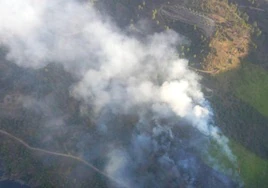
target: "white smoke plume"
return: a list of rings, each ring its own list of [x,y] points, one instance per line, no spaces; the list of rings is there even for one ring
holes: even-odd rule
[[[204,135],[216,140],[231,160],[235,163],[235,158],[229,148],[227,138],[220,135],[219,129],[213,125],[211,119],[213,114],[203,94],[199,83],[200,77],[188,68],[188,61],[175,56],[176,52],[176,46],[183,43],[183,38],[173,31],[152,34],[141,39],[121,30],[106,16],[100,15],[90,4],[80,3],[70,0],[26,0],[22,1],[14,0],[0,0],[0,40],[1,44],[8,47],[9,51],[6,58],[21,66],[33,69],[42,68],[51,62],[63,65],[66,71],[71,73],[79,81],[70,88],[70,95],[83,102],[85,108],[91,109],[97,124],[97,129],[104,134],[115,133],[114,127],[120,127],[119,124],[123,124],[133,130],[128,144],[122,144],[119,148],[111,145],[109,154],[107,154],[108,161],[105,170],[108,174],[124,182],[129,187],[143,187],[156,185],[156,178],[162,174],[152,173],[142,176],[135,175],[140,167],[148,165],[148,160],[154,156],[156,162],[163,171],[169,172],[174,180],[174,188],[182,182],[179,168],[187,168],[182,164],[190,163],[190,159],[185,163],[186,157],[177,157],[181,152],[171,155],[172,143],[179,142],[172,130],[175,126],[192,126]],[[132,125],[127,125],[129,122],[109,121],[122,116],[129,117],[135,116],[138,120]],[[165,185],[164,183],[154,187],[160,187]],[[191,178],[188,183],[195,180]]]

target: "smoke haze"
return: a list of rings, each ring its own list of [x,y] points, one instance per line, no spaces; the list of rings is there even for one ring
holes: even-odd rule
[[[92,118],[99,136],[99,142],[90,137],[86,138],[82,137],[78,145],[83,156],[89,161],[95,157],[100,157],[100,150],[106,148],[105,158],[106,162],[102,170],[122,183],[127,187],[161,187],[196,186],[202,178],[205,183],[204,174],[200,171],[199,167],[222,183],[222,186],[231,186],[232,182],[220,173],[209,169],[195,153],[206,153],[211,139],[216,142],[222,151],[235,166],[236,160],[228,146],[228,140],[213,123],[213,113],[201,90],[199,82],[201,78],[195,73],[188,69],[188,61],[177,56],[176,46],[186,43],[183,37],[171,30],[160,33],[156,33],[139,38],[126,31],[121,30],[108,16],[101,15],[89,4],[68,0],[26,0],[22,1],[12,0],[0,0],[0,43],[8,48],[7,59],[22,67],[34,70],[43,68],[51,63],[60,64],[77,81],[68,88],[69,95],[81,102],[80,114]],[[32,109],[37,108],[50,111],[49,107],[43,108],[52,102],[42,102],[25,97],[24,106]],[[47,124],[67,124],[61,116],[49,120]],[[217,170],[221,169],[219,162],[207,153],[209,159]],[[83,138],[91,145],[88,150]]]

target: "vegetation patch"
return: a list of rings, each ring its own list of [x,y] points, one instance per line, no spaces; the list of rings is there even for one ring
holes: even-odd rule
[[[234,181],[238,182],[240,181],[238,177],[240,177],[243,183],[246,188],[257,187],[261,187],[259,188],[265,187],[268,183],[268,178],[267,180],[268,172],[268,161],[259,157],[242,146],[233,140],[230,140],[229,145],[231,149],[237,160],[236,164],[233,164],[218,146],[216,143],[212,142],[209,148],[208,152],[203,158],[206,164],[219,171],[233,178]]]
[[[251,106],[262,115],[268,117],[268,71],[257,65],[245,62],[238,68],[218,75],[214,77],[216,81],[221,87],[221,91],[225,93],[223,98],[220,103],[226,103],[224,112],[230,104],[230,108],[235,107],[236,103],[228,98],[228,92],[232,93],[243,102]],[[237,158],[237,166],[232,166],[232,163],[223,155],[221,150],[216,145],[212,143],[209,149],[209,155],[217,159],[220,165],[219,170],[228,175],[236,170],[247,188],[256,187],[266,187],[268,184],[268,160],[262,158],[239,143],[244,142],[235,137],[229,141],[229,145],[234,154]],[[246,116],[246,112],[241,105],[236,108],[230,113],[235,113],[235,115],[230,117],[226,116],[221,117],[221,120],[236,118],[238,122],[231,121],[226,124],[236,123],[230,129],[230,127],[225,130],[233,132],[239,137],[239,134],[244,133],[242,137],[246,137],[245,129],[249,132],[248,136],[254,136],[250,140],[255,148],[262,148],[262,150],[266,150],[265,141],[264,134],[260,134],[253,130],[267,130],[256,125],[259,123],[265,127],[266,123],[264,122],[254,120],[255,116],[251,111]],[[243,121],[249,121],[248,125],[245,122],[241,124],[241,127],[234,128],[240,120]],[[213,167],[213,163],[206,163]],[[243,128],[247,126],[251,126],[252,127]],[[252,140],[253,138],[257,141]]]
[[[260,67],[255,65],[250,64],[246,64],[240,68],[237,72],[237,75],[239,75],[235,80],[234,84],[235,92],[236,96],[256,109],[263,115],[267,117],[268,117],[268,75],[267,71]]]
[[[239,168],[239,172],[245,184],[246,188],[256,187],[263,188],[267,186],[268,184],[268,161],[257,156],[253,153],[245,149],[244,147],[233,141],[230,141],[230,145],[232,149],[234,154],[237,156],[237,160]]]

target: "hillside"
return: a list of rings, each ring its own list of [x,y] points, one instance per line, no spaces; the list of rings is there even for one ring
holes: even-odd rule
[[[40,31],[55,40],[59,36],[60,42],[37,46],[37,57],[42,56],[43,50],[48,46],[53,49],[57,45],[67,50],[59,56],[67,61],[60,65],[54,62],[48,57],[46,66],[33,69],[14,64],[6,56],[9,49],[0,47],[0,131],[1,135],[0,152],[0,174],[3,179],[20,180],[33,187],[117,187],[108,183],[114,180],[106,174],[110,170],[105,168],[108,163],[113,167],[110,171],[114,173],[118,164],[124,169],[114,176],[122,182],[122,177],[130,177],[129,168],[138,174],[131,183],[138,185],[138,180],[145,181],[144,175],[149,179],[149,185],[156,185],[154,181],[158,179],[162,183],[159,187],[166,185],[185,187],[193,182],[193,187],[203,185],[226,187],[265,187],[268,183],[268,113],[268,2],[263,0],[105,0],[85,0],[87,6],[95,8],[100,15],[105,15],[102,21],[109,28],[102,33],[110,43],[103,47],[111,54],[115,53],[124,64],[106,84],[101,83],[114,72],[113,65],[105,70],[105,63],[109,58],[98,58],[103,55],[100,46],[89,47],[94,38],[86,43],[78,38],[87,36],[81,31],[76,31],[76,25],[70,29],[75,34],[68,35],[48,30]],[[213,114],[213,120],[208,122],[222,131],[217,136],[225,135],[229,140],[228,144],[236,159],[232,163],[219,146],[208,136],[199,132],[196,127],[190,127],[184,120],[178,121],[181,126],[174,134],[170,131],[163,128],[159,133],[153,128],[169,122],[169,118],[156,119],[151,111],[147,112],[139,120],[139,115],[143,113],[143,109],[134,114],[136,106],[131,107],[131,112],[125,111],[129,104],[127,98],[116,93],[126,85],[125,80],[130,79],[129,83],[135,82],[141,71],[149,69],[142,77],[155,81],[159,87],[166,76],[160,74],[170,67],[161,62],[157,68],[148,66],[146,60],[141,68],[133,65],[132,69],[138,71],[120,80],[120,73],[128,72],[128,64],[134,57],[124,59],[125,52],[121,53],[118,44],[131,50],[138,56],[146,52],[131,47],[142,47],[141,43],[149,36],[172,29],[178,33],[182,42],[174,51],[176,57],[188,59],[189,70],[187,78],[192,76],[199,81],[190,71],[196,72],[200,77],[201,87],[205,100]],[[117,94],[113,100],[123,106],[121,114],[110,106],[98,114],[93,104],[86,103],[99,95],[105,99],[93,101],[102,106],[110,96],[105,92],[110,89]],[[84,94],[77,99],[73,93],[74,83],[79,81],[87,69],[84,57],[97,62],[101,59],[104,66],[90,65],[95,69],[84,77],[90,79],[80,85]],[[83,56],[80,73],[70,74],[77,69],[76,63],[72,65],[67,57],[75,59]],[[133,98],[137,101],[146,101],[148,96],[157,96],[153,86],[151,90],[145,90],[142,97]],[[170,160],[164,153],[169,146],[171,158],[179,154],[180,162]],[[78,20],[82,22],[88,18],[76,11]],[[97,24],[87,30],[99,30],[104,24]],[[129,38],[142,42],[131,41],[130,45],[124,46],[124,41]],[[119,156],[109,152],[112,149],[122,150]],[[79,54],[72,55],[74,45],[80,49]],[[137,139],[142,146],[134,144],[134,134],[138,134]],[[124,166],[128,159],[134,161],[129,167]],[[95,88],[91,89],[84,86],[92,82]],[[67,45],[68,37],[76,41]],[[104,77],[99,76],[101,69],[106,73]],[[174,170],[171,165],[178,165],[180,170]],[[150,105],[157,109],[162,109],[161,105]],[[83,48],[97,51],[90,54]],[[147,82],[138,89],[142,89],[151,83]],[[218,167],[210,157],[216,157]],[[124,94],[135,90],[130,87]],[[26,49],[22,54],[31,54]],[[122,35],[121,40],[113,40]],[[158,62],[156,52],[154,61]],[[119,27],[113,27],[114,21]],[[187,66],[187,62],[182,61],[183,65]],[[155,148],[153,152],[147,147]],[[170,124],[176,121],[171,118]],[[135,148],[140,152],[132,152]],[[31,42],[31,36],[26,39]],[[160,43],[158,49],[163,49]],[[150,53],[146,58],[152,58]],[[156,147],[160,142],[162,147]],[[50,52],[49,56],[56,55]],[[101,93],[95,92],[104,89]],[[110,162],[107,159],[114,157]],[[119,163],[120,158],[124,164]],[[73,7],[66,10],[71,11]],[[131,155],[127,156],[128,151]]]

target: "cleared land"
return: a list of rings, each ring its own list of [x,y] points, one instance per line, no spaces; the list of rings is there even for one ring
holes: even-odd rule
[[[213,34],[215,30],[215,22],[211,19],[208,17],[197,12],[192,11],[185,7],[178,5],[164,5],[160,7],[159,12],[161,16],[168,19],[172,21],[180,21],[197,27],[201,29],[201,30],[207,37],[211,37]]]

